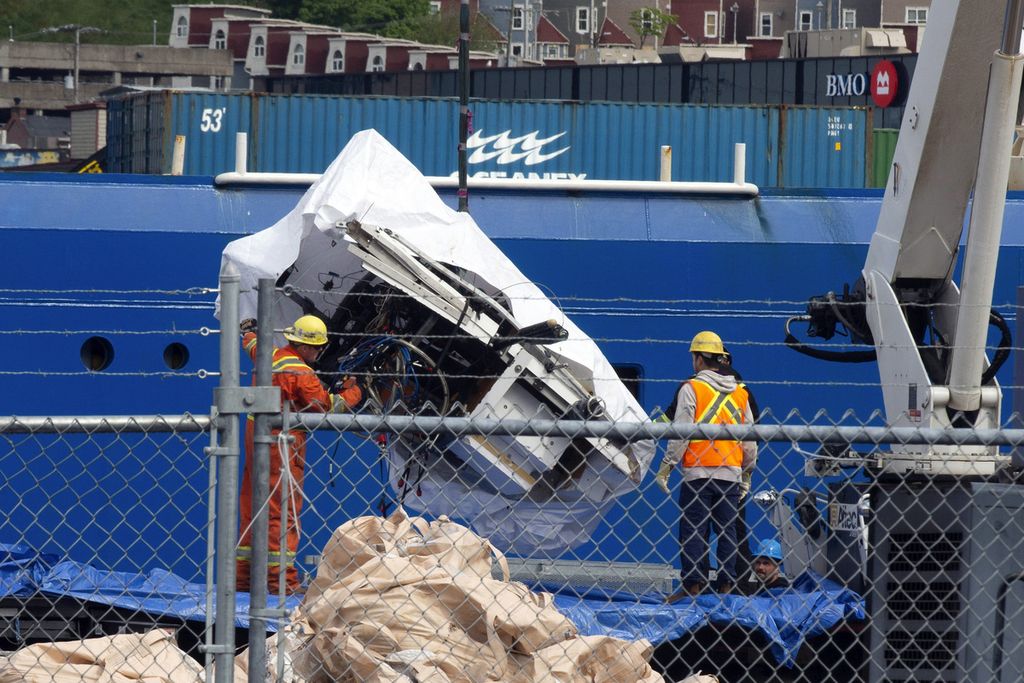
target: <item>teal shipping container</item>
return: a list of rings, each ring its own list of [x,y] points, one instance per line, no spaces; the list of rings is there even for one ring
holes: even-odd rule
[[[672,146],[672,179],[684,181],[731,181],[734,144],[746,143],[746,179],[763,187],[864,187],[870,120],[866,108],[810,108],[779,105],[737,106],[720,105],[542,102],[472,100],[472,134],[468,142],[471,177],[554,179],[658,180],[661,146]],[[108,164],[113,172],[170,173],[174,137],[186,135],[184,174],[213,175],[234,169],[235,133],[247,132],[249,172],[322,172],[356,131],[374,127],[426,175],[447,176],[457,172],[458,103],[455,99],[321,96],[317,95],[213,94],[166,91],[131,95],[108,104]]]

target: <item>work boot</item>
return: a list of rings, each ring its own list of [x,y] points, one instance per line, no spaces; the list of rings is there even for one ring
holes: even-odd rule
[[[667,597],[665,601],[668,604],[673,604],[685,598],[694,598],[701,594],[703,590],[703,584],[697,583],[686,585]]]

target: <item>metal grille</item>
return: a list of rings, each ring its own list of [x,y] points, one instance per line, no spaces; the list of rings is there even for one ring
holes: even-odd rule
[[[891,619],[932,620],[952,620],[958,616],[961,608],[958,590],[954,583],[938,581],[930,583],[910,581],[896,582],[889,581],[886,586],[889,596],[887,603]]]
[[[959,549],[963,539],[960,533],[893,533],[890,548],[889,562],[893,571],[958,571],[960,567]]]

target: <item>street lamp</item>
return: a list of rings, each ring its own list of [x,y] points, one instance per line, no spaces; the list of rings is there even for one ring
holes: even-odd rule
[[[737,34],[738,22],[737,18],[740,7],[736,1],[731,5],[730,10],[732,14],[733,24],[733,44],[737,44]]]
[[[74,60],[73,67],[74,71],[73,78],[73,93],[74,103],[79,103],[79,73],[80,51],[80,36],[84,33],[100,33],[104,31],[100,28],[75,24],[61,25],[63,26],[49,27],[42,29],[41,33],[74,33]]]
[[[819,0],[815,6],[818,19],[818,30],[823,30],[823,23],[822,25],[823,18],[824,6],[823,1]]]

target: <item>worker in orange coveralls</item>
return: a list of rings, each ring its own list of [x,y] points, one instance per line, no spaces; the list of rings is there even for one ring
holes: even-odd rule
[[[283,331],[283,335],[290,343],[282,348],[275,348],[272,357],[273,385],[280,388],[282,404],[287,401],[294,412],[343,412],[355,408],[362,399],[362,390],[351,377],[346,379],[339,394],[331,394],[321,383],[310,366],[319,356],[328,340],[325,323],[314,315],[304,315]],[[272,431],[275,442],[270,445],[269,482],[270,497],[269,506],[268,568],[267,585],[271,594],[278,592],[281,564],[286,565],[286,587],[288,593],[301,592],[302,588],[294,563],[300,536],[299,514],[303,503],[301,492],[303,483],[306,445],[306,431],[294,428],[289,433],[292,439],[287,448],[288,466],[293,486],[281,480],[282,457],[275,439],[281,430]],[[240,497],[241,537],[236,560],[236,590],[250,591],[250,563],[252,548],[252,468],[254,449],[254,419],[250,414],[246,430],[246,460]],[[242,321],[243,347],[255,363],[257,353],[256,319]],[[287,486],[287,550],[282,556],[280,547],[282,516],[281,486]]]

